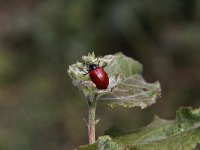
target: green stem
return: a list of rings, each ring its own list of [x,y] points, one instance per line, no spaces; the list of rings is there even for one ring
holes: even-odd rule
[[[95,114],[96,108],[95,104],[89,104],[88,120],[88,130],[89,144],[91,144],[95,143],[95,123],[96,125]]]

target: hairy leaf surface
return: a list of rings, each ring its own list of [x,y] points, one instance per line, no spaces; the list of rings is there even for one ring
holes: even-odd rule
[[[175,150],[173,149],[180,150],[197,150],[199,149],[200,141],[200,109],[193,110],[192,108],[182,108],[177,112],[176,119],[173,121],[169,121],[161,119],[157,117],[156,116],[154,120],[150,125],[135,132],[117,136],[112,139],[107,138],[108,144],[112,142],[120,148],[134,150]],[[82,147],[78,150],[88,150],[88,148],[93,147],[93,150],[102,150],[99,144],[102,137],[95,143],[95,144],[87,146]],[[109,149],[103,149],[106,150],[111,150]]]
[[[156,102],[156,99],[160,96],[161,90],[159,82],[151,83],[147,83],[143,78],[141,74],[142,72],[142,65],[137,61],[129,57],[128,57],[121,53],[118,53],[114,55],[107,55],[103,57],[95,57],[94,53],[92,53],[87,56],[83,56],[83,63],[78,62],[70,66],[68,72],[70,76],[73,80],[73,84],[79,88],[79,89],[89,101],[95,100],[96,101],[106,103],[112,107],[120,106],[129,107],[141,106],[139,107],[144,108],[151,105]],[[107,64],[105,68],[110,80],[108,88],[105,90],[98,90],[95,85],[90,79],[88,75],[83,75],[87,72],[88,64],[92,63],[99,63],[100,66]]]

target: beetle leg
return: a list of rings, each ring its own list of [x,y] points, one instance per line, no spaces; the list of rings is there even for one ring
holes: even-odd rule
[[[107,65],[107,63],[106,63],[101,67],[105,68]]]
[[[98,59],[98,67],[100,62]]]
[[[82,71],[85,73],[82,75],[87,75],[89,73],[88,69],[86,73],[86,71]]]
[[[87,75],[89,73],[87,72],[86,72],[82,75]]]
[[[89,73],[89,69],[87,67],[87,72],[83,69],[84,74],[82,75],[87,75]],[[85,65],[88,66],[88,65],[85,61]]]

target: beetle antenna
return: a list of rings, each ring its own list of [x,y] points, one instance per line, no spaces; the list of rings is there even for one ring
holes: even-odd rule
[[[98,61],[99,61],[98,57],[92,64],[93,64]],[[98,63],[99,65],[99,62]]]

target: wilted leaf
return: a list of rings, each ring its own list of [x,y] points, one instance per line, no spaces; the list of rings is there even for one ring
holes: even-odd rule
[[[180,150],[194,150],[198,148],[199,147],[200,139],[200,109],[193,110],[190,108],[183,108],[178,111],[177,112],[176,119],[173,121],[169,121],[161,119],[157,117],[155,117],[154,121],[149,125],[145,128],[143,128],[136,132],[116,137],[113,138],[112,141],[117,144],[124,147],[124,148],[134,150],[132,149],[139,150],[175,150],[173,149]],[[99,146],[98,148],[99,141],[92,145],[97,147],[96,148],[92,150],[100,150]],[[88,150],[86,145],[83,150]],[[108,150],[110,149],[106,149],[104,150]],[[82,150],[81,147],[80,150]]]
[[[113,55],[107,55],[103,57],[96,58],[93,52],[87,56],[83,56],[84,63],[77,62],[77,63],[70,66],[68,72],[70,76],[73,80],[74,85],[77,86],[88,100],[92,100],[95,99],[95,101],[102,102],[106,103],[112,107],[121,106],[127,107],[131,107],[140,106],[141,108],[145,108],[156,102],[156,100],[160,95],[161,90],[159,82],[156,82],[151,84],[146,82],[141,75],[142,71],[142,65],[137,61],[120,53]],[[88,76],[83,75],[87,69],[87,64],[90,64],[98,60],[100,61],[100,65],[107,64],[105,68],[110,80],[108,88],[105,90],[98,90],[92,82]]]

